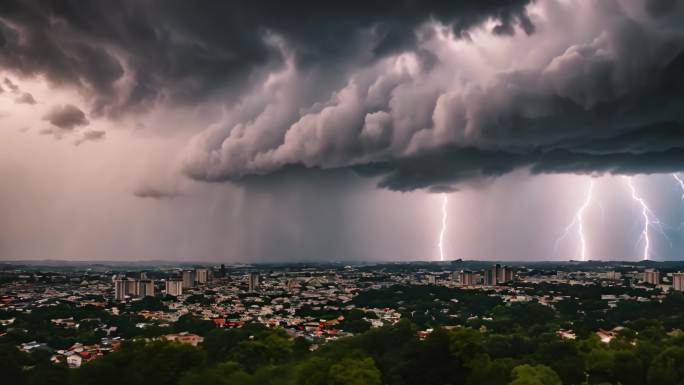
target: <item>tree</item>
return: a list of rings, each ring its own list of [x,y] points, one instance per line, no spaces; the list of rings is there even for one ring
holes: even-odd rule
[[[15,347],[8,344],[0,344],[0,373],[2,377],[2,380],[9,384],[14,384],[21,385],[25,383],[26,379],[22,370],[22,367],[26,362],[28,358]]]
[[[196,317],[191,314],[187,314],[180,317],[173,325],[173,329],[177,332],[183,332],[183,331],[197,334],[203,336],[207,334],[211,330],[215,328],[214,322],[208,320],[204,320]]]
[[[543,365],[537,365],[533,366],[526,364],[518,366],[513,369],[513,374],[514,380],[509,383],[509,385],[563,385],[557,374],[550,368]]]
[[[654,359],[648,371],[647,382],[650,385],[679,385],[684,378],[684,348],[674,347],[665,350]]]
[[[625,350],[615,352],[614,357],[614,377],[621,385],[640,385],[644,383],[644,377],[643,366],[641,362],[634,352]]]
[[[248,335],[239,329],[234,329],[226,330],[217,328],[208,332],[204,338],[202,346],[207,352],[209,360],[213,362],[217,362],[225,360],[229,355],[231,351],[238,343],[247,339]]]
[[[27,385],[67,385],[69,382],[69,369],[64,365],[54,365],[49,362],[44,362],[37,365],[30,371],[29,378]]]
[[[375,365],[372,358],[357,359],[347,358],[338,363],[331,366],[329,372],[328,385],[381,385],[381,374]]]

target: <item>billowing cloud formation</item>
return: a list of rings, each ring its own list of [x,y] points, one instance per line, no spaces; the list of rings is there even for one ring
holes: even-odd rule
[[[293,51],[300,66],[309,67],[344,65],[350,59],[372,60],[415,46],[414,28],[432,18],[450,25],[455,34],[463,34],[468,28],[491,18],[496,20],[494,32],[509,35],[518,24],[531,33],[534,28],[526,14],[525,7],[529,0],[469,2],[414,1],[348,1],[333,7],[317,1],[282,2],[277,0],[220,2],[206,1],[189,3],[185,1],[130,1],[94,3],[26,1],[9,0],[0,7],[0,66],[28,75],[43,74],[54,84],[75,85],[93,97],[95,113],[116,113],[148,105],[157,101],[196,101],[230,85],[232,93],[238,92],[257,72],[280,64],[282,56],[277,46],[280,38]]]
[[[37,103],[31,94],[27,92],[24,92],[24,93],[15,99],[15,102],[19,104],[26,104],[33,105]]]
[[[42,74],[51,84],[75,87],[91,101],[91,116],[115,116],[144,110],[150,106],[220,104],[226,107],[223,119],[196,136],[184,152],[184,173],[195,180],[220,181],[275,174],[294,166],[322,170],[348,168],[380,178],[380,186],[398,190],[430,188],[442,191],[464,181],[503,174],[522,167],[538,173],[617,173],[662,172],[684,169],[684,105],[684,76],[680,69],[684,64],[684,4],[668,0],[584,2],[580,0],[445,2],[350,1],[333,8],[311,0],[292,3],[269,1],[191,4],[181,1],[132,1],[97,3],[4,2],[0,9],[0,67],[27,76]],[[80,109],[82,121],[47,119],[62,129],[88,123]]]
[[[89,123],[83,111],[82,111],[77,107],[70,104],[64,105],[55,105],[48,113],[43,116],[43,120],[47,120],[53,125],[62,129],[71,130],[77,126],[88,125]]]
[[[668,3],[655,8],[629,8],[616,1],[582,5],[542,1],[538,13],[530,16],[541,39],[524,36],[510,41],[502,65],[492,65],[484,60],[494,60],[497,52],[488,52],[486,44],[497,45],[496,39],[485,35],[473,36],[472,42],[458,41],[433,24],[433,33],[416,42],[416,49],[352,71],[345,85],[333,92],[330,98],[307,105],[294,86],[308,79],[301,71],[286,70],[249,96],[223,122],[208,129],[189,147],[184,168],[192,178],[211,181],[239,179],[249,175],[268,175],[293,164],[322,169],[353,167],[363,174],[380,176],[380,186],[401,190],[448,185],[475,178],[500,175],[526,166],[536,173],[635,173],[668,172],[684,169],[684,73],[684,29],[679,22],[684,13],[682,4]],[[575,23],[561,20],[576,11],[581,15]],[[255,113],[243,115],[254,103],[262,107]],[[588,29],[584,17],[593,22]]]

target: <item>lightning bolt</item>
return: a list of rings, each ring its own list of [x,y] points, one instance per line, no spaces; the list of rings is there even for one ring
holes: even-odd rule
[[[678,183],[683,192],[682,199],[684,199],[684,181],[675,173],[672,174],[673,177]]]
[[[565,228],[564,232],[556,241],[554,248],[554,254],[560,242],[568,236],[573,227],[577,227],[577,231],[580,244],[580,253],[582,261],[586,261],[588,255],[586,238],[584,231],[584,223],[583,219],[584,213],[593,200],[593,195],[594,181],[590,180],[585,199],[583,203],[578,209],[573,217],[573,219],[569,225]]]
[[[439,241],[438,245],[440,257],[440,261],[444,261],[445,254],[444,253],[444,240],[446,229],[448,212],[447,211],[448,199],[448,195],[445,193],[442,194],[442,217],[441,228],[439,236]]]
[[[644,246],[642,259],[646,260],[650,259],[650,246],[651,242],[649,236],[650,227],[652,226],[662,234],[664,238],[670,242],[670,247],[672,247],[672,242],[666,234],[660,221],[648,206],[643,198],[638,195],[632,180],[632,177],[624,176],[625,179],[630,190],[632,199],[640,205],[642,210],[643,226],[639,241],[643,240]],[[675,179],[680,180],[675,175]]]

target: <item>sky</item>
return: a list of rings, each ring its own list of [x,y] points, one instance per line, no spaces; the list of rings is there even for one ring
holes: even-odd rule
[[[676,178],[684,175],[684,121],[684,2],[675,0],[622,0],[354,1],[333,4],[311,1],[130,1],[104,2],[7,0],[0,3],[0,259],[143,260],[215,261],[220,262],[434,260],[446,259],[523,260],[601,259],[606,260],[684,260],[684,187]]]

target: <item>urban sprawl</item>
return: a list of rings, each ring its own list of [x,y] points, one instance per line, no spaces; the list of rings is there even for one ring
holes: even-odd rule
[[[422,338],[430,333],[433,325],[448,327],[487,325],[493,318],[488,309],[480,311],[463,296],[480,295],[504,305],[534,302],[553,308],[573,297],[568,288],[597,288],[594,299],[605,313],[622,301],[648,302],[661,300],[671,291],[684,291],[684,273],[678,271],[679,266],[660,266],[656,263],[582,262],[517,264],[511,265],[459,260],[447,263],[396,263],[347,265],[343,264],[244,265],[146,266],[140,269],[101,264],[27,265],[6,263],[0,266],[0,338],[13,342],[25,353],[45,352],[53,362],[75,367],[116,350],[124,340],[164,340],[197,346],[203,342],[203,333],[214,328],[240,328],[253,323],[282,328],[293,338],[305,338],[311,351],[330,341],[394,323],[405,317],[423,327],[418,333]],[[601,328],[592,331],[607,344],[622,326],[618,325],[608,330]],[[556,331],[561,338],[576,339],[576,332],[571,326]]]

